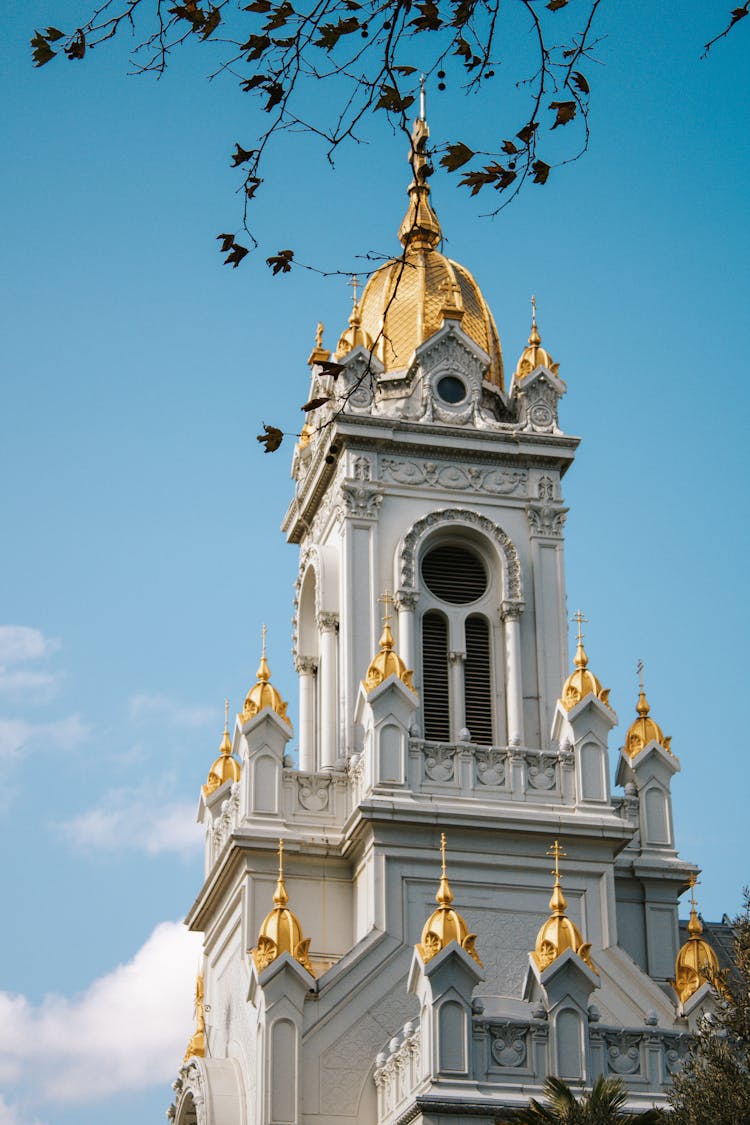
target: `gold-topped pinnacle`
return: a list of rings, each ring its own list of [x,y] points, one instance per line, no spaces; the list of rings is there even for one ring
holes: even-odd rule
[[[315,335],[315,345],[308,359],[308,365],[313,366],[317,364],[324,363],[328,361],[330,357],[330,350],[326,349],[323,344],[323,338],[324,326],[322,322],[318,322]]]
[[[655,741],[674,757],[671,747],[671,736],[665,736],[660,726],[650,716],[650,707],[645,692],[643,677],[644,663],[640,658],[636,666],[639,679],[639,693],[636,709],[637,717],[628,729],[625,740],[625,750],[632,761],[650,742]]]
[[[379,650],[373,658],[368,668],[365,678],[362,682],[365,690],[368,694],[386,680],[390,675],[396,675],[410,690],[416,694],[412,681],[413,671],[407,669],[405,662],[394,650],[394,641],[390,623],[391,618],[390,607],[394,602],[390,594],[387,590],[378,600],[384,604],[383,626],[379,644]]]
[[[610,689],[604,689],[598,679],[588,668],[588,658],[583,645],[583,633],[581,627],[587,621],[579,609],[572,619],[577,623],[577,644],[574,662],[575,667],[563,686],[560,700],[565,709],[569,711],[579,703],[586,695],[592,694],[606,706],[610,707],[609,700]]]
[[[431,170],[427,145],[430,133],[426,118],[424,79],[420,83],[420,115],[415,119],[412,131],[409,160],[413,173],[413,179],[408,188],[410,201],[408,209],[399,229],[398,236],[405,249],[434,249],[443,237],[439,221],[429,202],[430,189],[427,180]]]
[[[547,855],[554,858],[554,867],[551,873],[554,877],[553,891],[549,902],[550,916],[539,930],[534,949],[531,954],[539,969],[543,971],[559,957],[567,949],[572,949],[594,972],[598,972],[590,957],[590,943],[585,943],[577,927],[566,915],[567,902],[563,893],[559,865],[559,859],[567,857],[557,838],[547,851]]]
[[[256,676],[256,684],[251,688],[246,697],[240,719],[243,723],[254,717],[265,707],[269,707],[291,727],[291,722],[286,712],[287,704],[270,682],[270,672],[266,656],[266,624],[262,628],[262,654]]]
[[[529,375],[540,366],[546,367],[553,375],[557,376],[559,369],[559,364],[552,360],[551,356],[541,345],[541,337],[537,326],[536,305],[536,297],[531,296],[532,316],[531,329],[527,346],[521,354],[515,372],[515,378],[518,383]]]
[[[279,864],[277,881],[273,898],[274,908],[269,912],[261,927],[257,943],[251,952],[256,967],[259,973],[286,952],[296,959],[311,975],[315,975],[309,960],[310,939],[304,937],[301,925],[295,914],[287,906],[289,898],[285,885],[283,863],[284,844],[283,839],[279,839],[278,856]]]
[[[440,849],[441,853],[441,878],[435,898],[439,906],[430,916],[424,925],[420,941],[415,948],[426,964],[452,941],[456,941],[478,964],[483,965],[475,949],[476,934],[470,933],[462,916],[451,906],[454,896],[447,879],[446,854],[446,833],[441,833]]]
[[[191,1058],[198,1057],[205,1058],[206,1050],[205,1019],[204,986],[204,980],[203,975],[199,973],[196,979],[194,1014],[196,1025],[196,1029],[188,1044],[183,1060],[186,1064]]]
[[[691,909],[688,924],[688,938],[678,953],[675,965],[675,978],[671,983],[683,1004],[707,981],[720,988],[719,967],[717,955],[709,943],[702,937],[703,926],[698,916],[694,890],[698,882],[694,873],[689,880]]]
[[[202,787],[202,792],[206,797],[214,792],[227,781],[235,782],[239,780],[241,769],[240,763],[233,756],[228,717],[229,707],[229,700],[225,699],[225,717],[224,730],[220,746],[220,755],[214,762],[209,771],[206,783]]]
[[[336,355],[346,355],[360,345],[368,350],[372,348],[373,341],[369,334],[362,329],[360,307],[357,296],[359,281],[358,275],[353,274],[349,283],[353,291],[352,308],[348,323],[348,328],[344,330],[337,344]]]

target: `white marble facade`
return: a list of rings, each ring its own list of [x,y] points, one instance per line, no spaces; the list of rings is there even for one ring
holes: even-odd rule
[[[312,437],[294,451],[294,497],[282,526],[299,551],[293,642],[300,689],[293,730],[270,706],[235,726],[232,744],[242,775],[201,800],[199,815],[206,829],[205,880],[186,922],[204,935],[206,1051],[181,1069],[170,1115],[180,1125],[383,1125],[399,1122],[492,1122],[500,1109],[526,1104],[550,1073],[588,1084],[600,1073],[623,1076],[633,1109],[661,1103],[695,1018],[683,1012],[669,982],[678,948],[678,898],[695,868],[679,859],[673,838],[670,783],[679,762],[655,741],[633,761],[623,753],[612,795],[609,738],[617,716],[592,693],[568,710],[558,701],[569,667],[564,565],[562,480],[579,441],[560,430],[557,408],[565,387],[550,363],[512,380],[508,391],[484,378],[490,360],[453,314],[415,350],[408,370],[384,373],[364,345],[345,353],[335,391],[352,390],[346,409],[321,408]],[[568,856],[561,863],[569,914],[590,944],[596,974],[570,950],[541,973],[529,959],[551,892],[549,845],[558,836]],[[314,977],[287,953],[258,973],[249,954],[273,899],[279,836],[285,840],[286,890],[309,943]],[[438,889],[440,832],[446,832],[453,902],[474,934],[482,968],[454,943],[424,966],[413,950]],[[439,545],[463,546],[482,562],[485,588],[470,604],[442,603],[422,578],[422,560]],[[422,618],[432,610],[445,623],[446,736],[426,737]],[[467,721],[465,624],[471,614],[485,622],[489,655],[488,738],[473,740]],[[385,590],[393,595],[395,649],[414,673],[414,693],[395,675],[367,695],[361,681],[379,644]],[[312,365],[311,397],[332,391],[323,360]],[[440,396],[445,375],[464,385],[458,404]]]

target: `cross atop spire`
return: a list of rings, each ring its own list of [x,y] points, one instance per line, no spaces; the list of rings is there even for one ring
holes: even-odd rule
[[[572,619],[577,625],[577,643],[581,645],[584,635],[581,628],[583,623],[588,623],[588,619],[584,617],[580,609],[573,615]]]
[[[225,718],[224,733],[227,734],[229,733],[229,721],[228,717],[229,713],[229,700],[227,697],[225,700]]]
[[[423,73],[420,77],[420,100],[419,117],[421,121],[426,121],[426,93],[425,89],[426,83],[426,77]]]
[[[644,689],[643,675],[644,665],[643,661],[639,658],[637,662],[636,669],[639,679],[639,688],[641,693],[643,693]]]
[[[348,283],[353,292],[352,302],[354,307],[356,307],[358,299],[358,294],[359,280],[358,275],[354,273]]]
[[[390,624],[391,617],[390,608],[393,604],[393,599],[388,590],[387,590],[379,597],[378,601],[384,605],[383,625],[384,627]]]
[[[554,857],[555,863],[555,869],[551,872],[557,881],[560,879],[559,864],[559,859],[567,856],[557,838],[550,847],[546,854],[551,857]]]

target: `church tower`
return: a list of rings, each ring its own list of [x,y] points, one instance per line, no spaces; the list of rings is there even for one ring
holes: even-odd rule
[[[698,872],[678,857],[672,829],[670,784],[680,765],[642,698],[618,767],[619,797],[611,794],[608,738],[618,719],[584,649],[581,613],[574,668],[568,669],[562,484],[579,442],[560,428],[557,408],[566,388],[540,336],[534,307],[528,344],[509,376],[492,314],[470,270],[440,252],[441,230],[427,183],[427,127],[423,106],[412,135],[408,208],[398,233],[403,251],[371,274],[331,355],[319,336],[311,356],[310,416],[293,455],[294,494],[282,527],[299,552],[293,644],[299,691],[294,730],[263,653],[257,677],[202,791],[198,815],[206,831],[205,881],[186,922],[205,936],[197,1043],[179,1073],[171,1116],[180,1125],[393,1125],[397,1122],[494,1122],[498,1114],[538,1096],[548,1074],[589,1086],[600,1073],[624,1078],[632,1110],[662,1103],[686,1047],[685,974],[678,965],[681,993],[670,984],[678,951],[678,897]],[[712,1003],[712,990],[698,990],[691,1018]]]

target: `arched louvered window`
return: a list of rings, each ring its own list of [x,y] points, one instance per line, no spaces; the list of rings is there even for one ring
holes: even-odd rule
[[[475,601],[484,594],[487,588],[487,576],[482,559],[474,552],[459,544],[448,543],[436,547],[425,556],[422,562],[422,576],[427,587],[433,595],[443,601],[453,605],[464,605]]]
[[[465,622],[465,633],[466,655],[464,669],[464,694],[466,726],[470,732],[472,742],[490,746],[493,742],[492,705],[492,684],[490,658],[490,635],[487,619],[477,614],[468,617]]]
[[[446,620],[442,614],[436,611],[428,611],[422,619],[422,695],[425,738],[432,741],[449,741],[450,736],[449,674],[448,676],[448,633]]]

